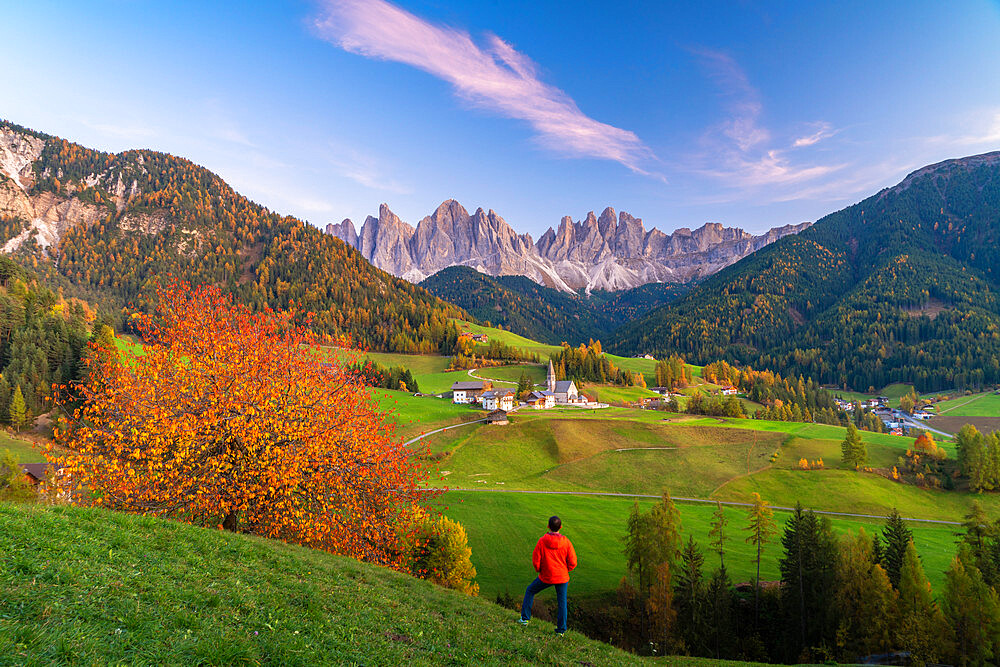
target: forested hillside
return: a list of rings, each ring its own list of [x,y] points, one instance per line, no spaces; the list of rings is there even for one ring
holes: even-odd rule
[[[575,344],[606,336],[623,322],[645,314],[654,308],[671,301],[688,289],[688,285],[673,283],[652,283],[620,292],[594,292],[589,295],[573,294],[543,286],[524,276],[489,276],[467,266],[454,266],[442,270],[421,282],[420,286],[439,297],[466,309],[472,316],[541,342],[556,344],[566,341]]]
[[[34,264],[51,280],[119,307],[129,304],[145,308],[152,284],[167,273],[197,283],[223,286],[253,307],[294,308],[314,313],[312,327],[321,334],[348,334],[364,345],[396,351],[436,351],[445,339],[448,319],[465,313],[409,283],[374,268],[352,248],[301,220],[278,214],[243,197],[213,173],[182,158],[145,149],[114,154],[91,150],[70,142],[2,122],[0,128],[20,141],[44,141],[44,146],[30,164],[30,174],[20,179],[26,195],[35,211],[52,202],[69,210],[82,210],[87,214],[58,220],[62,232],[47,249],[38,247],[44,235],[33,230],[44,222],[13,214],[11,205],[0,220],[0,242],[6,242],[22,261]],[[0,175],[10,189],[14,180]]]
[[[650,352],[658,356],[678,351],[696,364],[722,359],[798,375],[859,390],[895,382],[912,382],[922,391],[1000,382],[1000,180],[1000,152],[939,163],[914,172],[898,185],[826,217],[796,236],[786,237],[710,277],[684,297],[619,330],[607,347],[621,353]]]

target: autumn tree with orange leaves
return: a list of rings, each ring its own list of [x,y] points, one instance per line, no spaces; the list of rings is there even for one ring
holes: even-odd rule
[[[428,474],[413,449],[404,447],[374,403],[374,398],[349,368],[352,361],[327,357],[307,329],[294,323],[291,313],[254,312],[213,288],[177,283],[157,289],[158,307],[152,315],[137,315],[135,325],[144,340],[143,351],[131,357],[104,350],[91,356],[89,381],[79,389],[84,399],[49,455],[66,468],[74,502],[154,515],[297,543],[368,561],[402,567],[398,529],[432,493],[423,486]]]

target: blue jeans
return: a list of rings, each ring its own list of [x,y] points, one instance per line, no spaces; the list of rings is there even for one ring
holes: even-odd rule
[[[556,632],[563,633],[567,630],[567,596],[568,582],[556,584],[549,584],[541,581],[540,578],[536,578],[526,589],[521,610],[521,618],[526,621],[530,620],[533,601],[535,595],[550,586],[554,586],[556,591],[558,610]]]

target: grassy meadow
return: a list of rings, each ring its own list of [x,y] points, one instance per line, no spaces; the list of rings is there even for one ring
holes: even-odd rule
[[[405,665],[476,664],[495,665],[575,664],[636,665],[644,660],[571,631],[555,642],[552,625],[535,619],[527,629],[514,623],[515,612],[387,569],[285,543],[105,510],[0,503],[0,629],[0,664],[23,665],[64,664],[324,664]],[[711,661],[681,662],[675,664],[715,664]]]

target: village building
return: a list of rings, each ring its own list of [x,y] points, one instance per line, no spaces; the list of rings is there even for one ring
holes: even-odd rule
[[[727,396],[735,396],[738,392],[737,388],[730,385],[722,388],[720,394]]]
[[[507,425],[509,422],[507,412],[500,410],[496,410],[487,414],[486,421],[488,425]]]
[[[49,463],[27,463],[23,464],[18,464],[26,479],[33,487],[38,488],[49,480],[49,476],[55,474],[55,469],[53,465]]]
[[[477,380],[473,381],[462,381],[453,383],[451,388],[453,395],[453,403],[458,404],[462,404],[479,403],[484,393],[492,391],[493,385],[492,381],[488,380]]]
[[[505,389],[496,390],[484,392],[481,396],[481,404],[483,409],[492,411],[495,410],[502,410],[509,411],[514,408],[515,395],[513,390]]]
[[[537,390],[530,393],[526,401],[528,405],[535,409],[548,409],[555,406],[555,396],[549,390],[537,391]]]

